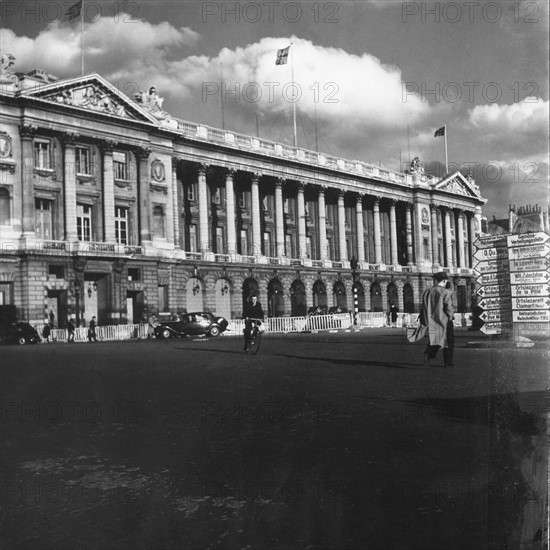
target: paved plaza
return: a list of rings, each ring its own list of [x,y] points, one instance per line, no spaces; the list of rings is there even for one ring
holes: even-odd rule
[[[1,458],[1,538],[6,548],[28,549],[329,550],[430,550],[543,548],[547,441],[545,437],[548,408],[548,346],[514,350],[499,345],[484,349],[467,348],[467,341],[481,337],[466,330],[458,332],[455,368],[422,367],[422,345],[409,345],[401,329],[374,329],[358,332],[265,336],[258,356],[242,354],[242,338],[231,337],[80,344],[52,344],[1,348],[2,453]]]

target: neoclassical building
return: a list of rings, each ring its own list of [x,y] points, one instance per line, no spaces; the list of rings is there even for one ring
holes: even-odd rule
[[[361,161],[349,160],[173,118],[162,110],[162,101],[153,88],[130,99],[98,74],[59,81],[39,70],[23,75],[1,75],[0,178],[0,305],[15,305],[19,319],[40,323],[51,310],[62,327],[69,316],[85,323],[95,314],[100,324],[134,323],[153,313],[163,315],[186,311],[209,310],[229,318],[240,317],[244,300],[257,291],[269,316],[303,316],[311,305],[353,307],[351,259],[356,260],[359,309],[366,311],[384,311],[394,302],[402,312],[417,312],[422,291],[432,284],[432,272],[444,269],[452,276],[459,311],[469,311],[473,290],[472,253],[485,202],[472,178],[457,172],[438,179],[425,175],[416,158],[406,173],[391,171]]]

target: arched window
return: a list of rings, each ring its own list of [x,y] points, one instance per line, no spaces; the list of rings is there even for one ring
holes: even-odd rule
[[[9,191],[5,188],[0,188],[0,225],[11,225],[11,219],[10,196]]]
[[[164,239],[166,235],[165,234],[165,217],[163,207],[158,205],[153,208],[153,226],[154,236],[158,238]]]

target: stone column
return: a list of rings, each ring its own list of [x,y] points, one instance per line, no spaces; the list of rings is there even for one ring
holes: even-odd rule
[[[260,214],[259,185],[260,173],[254,173],[252,177],[251,188],[251,203],[252,225],[252,239],[254,255],[260,256],[262,252],[261,223]],[[250,251],[246,251],[247,255]]]
[[[345,216],[344,195],[344,191],[339,191],[338,196],[338,228],[339,250],[339,261],[348,261],[347,254],[345,224]]]
[[[277,179],[275,187],[275,205],[276,227],[276,249],[277,257],[281,257],[285,255],[284,225],[283,196],[282,192],[283,186],[283,179]]]
[[[412,216],[412,205],[407,203],[406,208],[406,234],[407,256],[407,262],[409,266],[414,265],[414,260],[413,253],[414,255],[413,244],[413,239]]]
[[[113,152],[116,142],[108,141],[101,144],[100,148],[103,158],[103,216],[104,242],[115,242],[115,225],[114,221],[115,211],[114,186],[114,175]]]
[[[391,260],[391,264],[394,266],[398,265],[397,240],[396,215],[396,201],[391,199],[390,204],[390,238]]]
[[[19,131],[21,142],[21,165],[22,187],[22,225],[23,237],[31,237],[35,235],[35,215],[34,192],[34,170],[33,147],[33,140],[37,127],[32,125],[20,124]]]
[[[65,240],[70,241],[77,241],[77,209],[76,186],[75,144],[76,139],[78,139],[78,134],[69,133],[62,136],[64,171],[64,209],[65,231]]]
[[[209,240],[208,213],[208,203],[207,186],[206,171],[208,166],[204,164],[200,164],[198,171],[198,191],[199,213],[199,250],[202,252],[206,252],[210,251]]]
[[[320,187],[318,195],[318,209],[319,243],[320,259],[324,261],[328,260],[328,255],[326,225],[325,187]]]
[[[430,205],[431,215],[431,229],[432,251],[432,264],[435,266],[439,266],[439,259],[438,255],[439,253],[438,242],[439,238],[438,234],[437,213],[437,206],[433,204]]]
[[[451,213],[449,209],[445,209],[444,213],[445,241],[445,267],[453,267],[452,254],[452,247],[451,224],[451,219],[450,215]]]
[[[236,238],[236,226],[235,205],[234,182],[234,175],[236,171],[232,169],[228,169],[226,173],[225,185],[226,189],[226,209],[227,231],[227,250],[228,254],[233,255],[237,253]]]
[[[357,197],[356,208],[356,220],[357,242],[357,259],[359,263],[365,262],[365,244],[364,231],[363,208],[363,195],[359,194]]]
[[[463,211],[459,211],[457,221],[457,233],[458,231],[457,239],[458,255],[457,253],[458,265],[459,268],[465,267],[464,248],[464,232],[463,215]]]
[[[305,205],[304,194],[305,184],[299,182],[297,190],[297,198],[298,220],[298,234],[299,258],[307,258],[306,242],[306,234]]]
[[[151,150],[147,148],[140,148],[136,153],[138,164],[139,209],[140,221],[140,244],[151,244],[151,239],[150,184],[149,164],[148,162]]]
[[[373,210],[374,230],[374,244],[375,260],[375,264],[380,264],[382,260],[381,247],[381,240],[380,217],[380,199],[375,197]]]
[[[473,267],[473,254],[475,250],[474,242],[476,241],[477,237],[476,232],[476,228],[475,213],[471,212],[469,218],[469,231],[470,233],[469,238],[470,246],[469,263],[469,267]]]
[[[177,172],[178,158],[172,158],[171,168],[172,166],[172,185],[173,223],[174,243],[175,249],[180,249],[181,229],[181,206],[180,199],[181,195],[178,188]]]

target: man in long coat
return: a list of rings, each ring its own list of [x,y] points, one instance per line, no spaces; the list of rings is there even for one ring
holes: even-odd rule
[[[430,360],[435,359],[438,349],[443,348],[444,367],[450,367],[454,366],[454,330],[453,323],[454,307],[452,301],[452,291],[446,288],[447,282],[447,273],[443,272],[439,272],[434,275],[436,285],[424,292],[422,299],[422,306],[420,316],[420,323],[424,326],[428,327],[429,342],[424,353],[424,366],[429,366]]]

